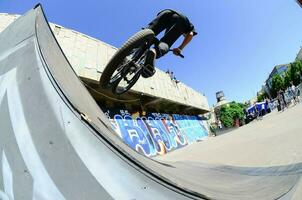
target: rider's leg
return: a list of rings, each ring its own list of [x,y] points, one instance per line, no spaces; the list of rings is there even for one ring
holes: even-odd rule
[[[154,68],[155,58],[159,58],[165,55],[176,40],[182,35],[184,27],[184,21],[183,17],[177,14],[173,13],[169,11],[164,11],[155,19],[150,23],[148,28],[154,31],[155,35],[157,35],[164,30],[166,30],[165,34],[158,45],[154,48],[149,50],[147,53],[145,64],[150,66]],[[155,70],[153,70],[154,72],[155,74]]]
[[[161,32],[165,30],[166,30],[172,26],[171,22],[173,21],[172,18],[173,12],[167,10],[162,12],[154,19],[154,20],[150,22],[147,28],[152,30],[156,36]],[[159,47],[155,49],[154,48],[149,50],[149,51],[147,54],[145,65],[149,65],[154,66],[155,57],[156,58],[158,58],[168,52],[169,48],[167,45],[168,44],[159,44]]]
[[[156,54],[154,58],[158,58],[157,59],[163,56],[168,52],[170,48],[180,36],[184,33],[185,23],[185,19],[181,16],[177,14],[172,14],[169,19],[168,23],[166,25],[166,30],[165,34],[161,39],[159,45],[155,47],[156,48],[149,50],[153,52],[152,54]]]
[[[160,42],[162,43],[162,42],[167,44],[169,48],[173,45],[178,38],[184,33],[186,26],[185,20],[187,20],[184,17],[177,14],[173,14],[171,18],[171,26],[169,26],[166,30],[165,35],[161,38]],[[168,52],[164,52],[164,54]]]
[[[156,52],[154,49],[150,49],[147,53],[145,62],[144,64],[145,66],[143,70],[141,75],[143,76],[141,77],[148,78],[154,75],[156,71],[154,65],[155,64]]]

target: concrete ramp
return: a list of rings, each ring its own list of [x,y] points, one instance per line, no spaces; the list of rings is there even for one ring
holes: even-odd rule
[[[19,18],[4,31],[0,34],[0,199],[7,200],[56,200],[67,199],[71,200],[116,199],[142,199],[146,200],[165,199],[275,199],[283,198],[288,199],[293,197],[298,198],[298,183],[301,176],[301,164],[268,168],[243,168],[228,166],[216,166],[198,163],[160,163],[137,153],[125,144],[117,136],[112,129],[109,121],[74,72],[51,31],[40,4]]]

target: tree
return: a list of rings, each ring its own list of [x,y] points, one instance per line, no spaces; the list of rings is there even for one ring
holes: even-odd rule
[[[264,99],[269,97],[267,93],[264,91],[262,91],[258,93],[257,96],[257,102],[261,102],[265,100]]]
[[[298,85],[301,81],[300,76],[302,73],[302,62],[299,60],[295,62],[298,70],[297,75],[298,77],[299,75],[299,80],[296,81],[298,81]]]
[[[296,65],[297,65],[300,72],[302,72],[302,64],[300,60],[298,60],[297,62],[296,60]]]
[[[302,73],[302,65],[300,60],[294,61],[296,62],[291,63],[288,69],[285,73],[285,76],[283,78],[283,88],[285,89],[291,86],[292,81],[294,85],[298,85],[300,82],[300,73]]]
[[[243,108],[244,104],[236,103],[237,102],[232,102],[228,104],[222,106],[220,110],[220,119],[222,123],[223,123],[225,127],[232,127],[235,119],[243,120],[244,116]]]
[[[279,90],[284,88],[284,82],[280,75],[278,74],[277,74],[273,76],[272,81],[272,92],[275,97],[277,96],[277,93]]]
[[[284,87],[286,88],[290,86],[291,86],[291,82],[292,80],[290,74],[290,68],[289,70],[285,72],[284,81]]]
[[[288,71],[290,77],[290,81],[293,82],[294,85],[298,85],[300,83],[300,79],[301,67],[302,69],[301,62],[299,61],[297,61],[292,63],[291,62],[290,67]]]

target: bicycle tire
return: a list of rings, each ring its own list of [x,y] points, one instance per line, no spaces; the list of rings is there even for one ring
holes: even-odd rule
[[[130,52],[134,49],[139,47],[145,43],[145,42],[154,38],[154,33],[152,30],[148,29],[143,29],[135,34],[131,37],[123,44],[121,48],[117,50],[117,51],[107,64],[100,78],[100,79],[99,83],[102,88],[106,88],[110,87],[110,84],[109,84],[111,77],[120,64]]]
[[[112,89],[111,87],[113,93],[117,95],[120,95],[126,92],[131,89],[138,80],[140,76],[141,72],[138,72],[132,80],[130,84],[125,88],[123,89],[125,90],[120,90],[118,86],[119,85],[119,81],[112,85]]]

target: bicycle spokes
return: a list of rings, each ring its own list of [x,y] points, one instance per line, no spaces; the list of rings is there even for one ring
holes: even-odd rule
[[[119,88],[125,88],[125,90],[127,90],[133,86],[138,79],[144,66],[146,58],[146,53],[149,48],[148,47],[148,42],[146,42],[143,46],[136,48],[132,49],[124,59],[120,65],[114,72],[111,77],[109,83],[110,86],[116,89]]]

